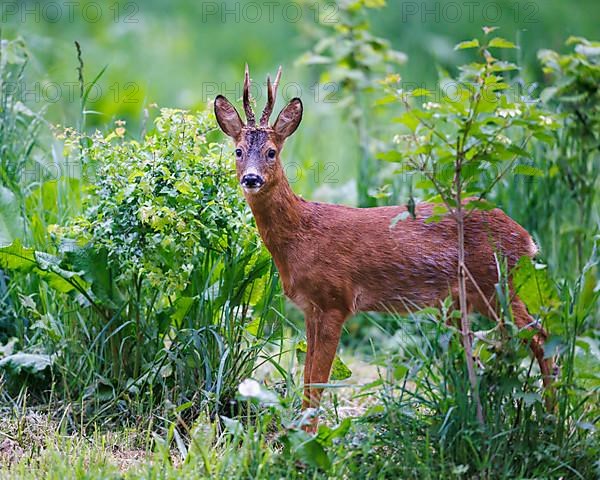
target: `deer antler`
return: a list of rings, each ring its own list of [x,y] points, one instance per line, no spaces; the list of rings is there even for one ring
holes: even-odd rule
[[[268,121],[273,109],[275,102],[277,90],[281,76],[282,68],[280,65],[273,85],[271,85],[270,76],[267,77],[267,93],[268,95],[266,104],[260,119],[260,126],[268,126]]]
[[[247,63],[245,66],[245,74],[243,92],[243,105],[245,113],[247,120],[247,125],[251,126],[255,126],[255,118],[254,113],[250,104],[250,79],[248,65]]]

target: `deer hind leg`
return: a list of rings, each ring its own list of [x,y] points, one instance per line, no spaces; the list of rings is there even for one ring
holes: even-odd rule
[[[327,311],[311,317],[309,321],[307,316],[307,328],[312,325],[307,331],[307,337],[310,337],[307,343],[307,368],[305,363],[305,397],[302,408],[318,408],[324,388],[317,385],[327,383],[341,334],[342,326],[348,315],[338,311]],[[307,432],[315,432],[318,424],[318,418],[315,417],[310,425],[304,428]],[[308,372],[308,382],[306,377]]]
[[[545,358],[544,347],[547,337],[547,333],[541,326],[537,325],[527,310],[525,305],[516,295],[512,301],[512,312],[515,323],[520,329],[527,328],[527,329],[536,330],[535,334],[527,343],[539,365],[542,376],[543,385],[546,391],[546,408],[551,411],[554,407],[554,392],[552,386],[554,371],[554,365],[551,358]],[[491,318],[498,318],[498,313],[496,302],[492,295],[486,303],[480,296],[474,303],[478,312]]]
[[[546,389],[550,389],[552,385],[554,369],[552,358],[545,358],[544,347],[547,337],[547,332],[540,326],[536,325],[533,319],[529,314],[523,302],[516,296],[512,303],[512,310],[514,319],[517,326],[521,328],[535,329],[537,332],[529,342],[529,346],[538,362],[542,376],[543,384]]]

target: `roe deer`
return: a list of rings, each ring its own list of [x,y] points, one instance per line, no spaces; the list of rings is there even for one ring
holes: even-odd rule
[[[299,127],[304,107],[299,98],[294,98],[282,110],[273,124],[269,125],[281,72],[280,68],[274,83],[267,79],[267,102],[258,125],[250,104],[250,79],[246,65],[243,93],[243,104],[247,122],[243,122],[234,106],[222,95],[217,96],[214,103],[216,118],[221,130],[234,140],[237,175],[261,236],[278,269],[285,293],[305,314],[307,349],[304,373],[304,395],[303,408],[319,406],[322,389],[313,385],[327,383],[344,322],[352,314],[359,311],[395,311],[400,313],[437,304],[449,295],[457,299],[457,224],[450,216],[438,222],[424,222],[432,213],[433,204],[421,203],[416,208],[416,215],[391,227],[392,219],[407,209],[402,206],[361,208],[307,201],[293,193],[279,158],[285,141]],[[466,267],[477,284],[467,281],[468,308],[492,317],[497,315],[494,299],[497,277],[496,252],[505,258],[511,270],[522,255],[534,257],[537,249],[529,233],[499,209],[489,211],[474,210],[465,220],[464,234]],[[521,328],[533,328],[537,330],[529,345],[539,363],[545,387],[551,385],[552,361],[544,358],[545,331],[535,323],[521,300],[513,294],[512,311],[516,324]],[[317,420],[308,429],[314,432]]]

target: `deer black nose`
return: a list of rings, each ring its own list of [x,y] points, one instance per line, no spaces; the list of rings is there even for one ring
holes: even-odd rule
[[[242,177],[241,182],[241,186],[248,188],[261,188],[264,183],[264,179],[260,175],[254,174],[247,174]]]

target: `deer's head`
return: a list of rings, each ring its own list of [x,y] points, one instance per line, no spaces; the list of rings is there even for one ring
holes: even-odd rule
[[[269,118],[272,112],[281,75],[281,66],[272,85],[269,76],[267,80],[267,102],[257,126],[250,102],[250,81],[247,64],[246,67],[243,94],[243,102],[246,119],[245,125],[235,107],[222,95],[217,96],[214,104],[216,119],[222,131],[233,139],[235,143],[236,166],[238,179],[246,195],[252,195],[267,191],[278,183],[284,176],[283,168],[280,159],[280,153],[286,138],[294,133],[301,121],[303,108],[300,98],[293,98],[279,114],[273,125],[269,125]]]

